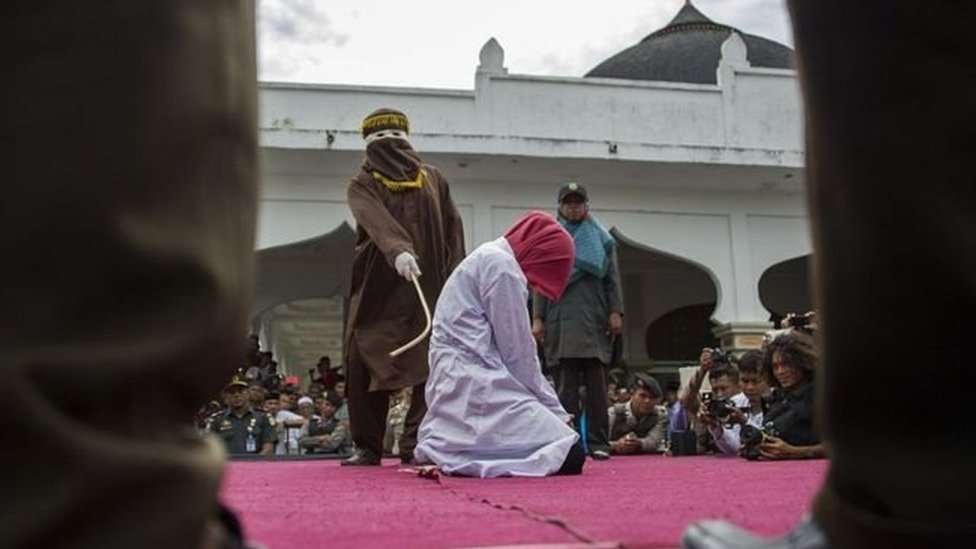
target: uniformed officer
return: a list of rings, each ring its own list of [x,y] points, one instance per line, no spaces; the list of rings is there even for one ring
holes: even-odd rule
[[[659,452],[666,436],[668,417],[666,409],[660,404],[664,394],[658,381],[648,374],[639,372],[634,374],[631,390],[632,395],[630,401],[615,404],[609,408],[609,430],[612,452],[616,454],[653,453]]]
[[[229,454],[257,454],[268,455],[273,454],[277,435],[271,419],[263,412],[253,409],[250,405],[247,391],[248,383],[236,377],[224,387],[223,394],[228,408],[209,418],[208,431],[218,434],[225,444]]]

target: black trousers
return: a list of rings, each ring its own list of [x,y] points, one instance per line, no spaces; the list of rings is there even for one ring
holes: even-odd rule
[[[813,511],[836,547],[972,547],[976,534],[976,477],[971,470],[976,458],[971,389],[976,382],[972,345],[976,304],[976,178],[973,174],[976,128],[976,2],[864,0],[790,0],[799,69],[808,122],[808,190],[813,227],[816,299],[823,336],[822,422],[833,463]]]
[[[580,410],[580,387],[585,387],[586,437],[588,449],[591,453],[598,450],[609,451],[608,430],[608,405],[606,391],[606,381],[605,364],[594,358],[568,358],[559,360],[555,378],[557,390],[561,403],[568,413],[573,415],[574,424],[578,431],[581,417]]]
[[[369,391],[370,375],[355,349],[355,344],[348,350],[347,369],[347,393],[351,436],[357,448],[372,457],[381,457],[383,452],[383,443],[391,397],[395,391]],[[410,405],[404,420],[404,431],[400,438],[399,447],[400,458],[411,459],[416,446],[419,426],[427,410],[425,396],[425,384],[419,384],[413,387]]]
[[[554,474],[557,476],[569,476],[581,474],[586,459],[586,455],[579,441],[572,446],[559,470]]]

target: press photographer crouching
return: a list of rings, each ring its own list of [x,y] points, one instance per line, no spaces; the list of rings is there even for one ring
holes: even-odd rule
[[[742,449],[739,432],[747,426],[762,428],[764,409],[767,403],[763,398],[770,390],[762,374],[763,353],[753,350],[745,353],[739,358],[737,370],[731,366],[710,370],[709,375],[714,393],[726,396],[725,400],[712,399],[700,412],[700,419],[707,428],[716,448],[724,455],[739,455]]]
[[[739,390],[738,371],[734,363],[735,359],[718,348],[704,348],[699,359],[699,366],[685,387],[680,391],[678,402],[674,405],[670,414],[670,426],[671,450],[673,455],[688,455],[722,451],[715,442],[711,430],[721,433],[724,424],[728,422],[729,414],[733,408],[746,406],[747,400]],[[700,392],[706,376],[711,387],[711,391]]]
[[[654,377],[644,373],[635,373],[631,387],[631,399],[627,402],[615,404],[609,408],[609,434],[612,454],[641,454],[661,452],[667,432],[668,418],[667,410],[660,403],[663,397],[663,392],[659,383]]]
[[[814,377],[818,359],[812,336],[798,330],[790,330],[777,336],[769,342],[764,352],[763,367],[766,376],[773,388],[772,396],[764,415],[761,429],[748,425],[741,431],[742,455],[749,459],[768,459],[772,460],[818,458],[825,457],[824,447],[813,426],[814,410]]]

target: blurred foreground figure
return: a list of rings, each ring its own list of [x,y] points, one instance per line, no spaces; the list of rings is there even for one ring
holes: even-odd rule
[[[192,431],[192,414],[243,364],[251,288],[256,186],[256,88],[253,2],[245,1],[208,2],[129,0],[99,3],[57,1],[17,2],[0,20],[6,79],[0,95],[3,110],[4,190],[0,217],[3,227],[4,286],[0,402],[7,421],[2,460],[10,474],[0,495],[0,548],[201,548],[234,546],[218,524],[217,492],[225,454],[216,438],[203,439]]]
[[[686,532],[685,547],[801,547],[872,548],[971,547],[976,536],[975,477],[970,470],[976,458],[970,398],[952,394],[952,387],[972,387],[975,378],[971,350],[958,342],[970,340],[976,297],[976,190],[971,162],[976,145],[976,57],[973,28],[976,23],[976,2],[794,0],[790,2],[808,124],[808,185],[815,250],[817,316],[823,334],[822,425],[832,461],[830,472],[814,503],[812,516],[785,539],[763,542],[723,522],[699,523]],[[891,401],[896,394],[927,405],[901,411]],[[915,368],[927,364],[921,384]]]

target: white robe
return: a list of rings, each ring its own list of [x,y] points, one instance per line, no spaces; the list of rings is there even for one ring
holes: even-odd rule
[[[500,238],[480,246],[463,260],[448,279],[437,302],[429,351],[430,374],[426,384],[427,413],[421,424],[415,454],[418,460],[434,462],[446,473],[480,477],[515,476],[544,476],[558,471],[578,436],[567,423],[570,417],[560,404],[555,391],[542,375],[529,322],[527,281],[506,238]]]

